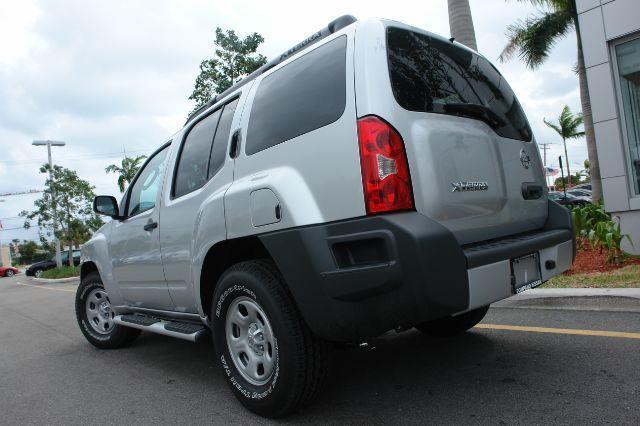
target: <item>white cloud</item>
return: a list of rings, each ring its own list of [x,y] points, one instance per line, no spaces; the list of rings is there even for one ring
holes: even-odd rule
[[[128,152],[149,153],[179,129],[192,105],[188,100],[201,60],[213,55],[214,27],[232,28],[242,35],[257,31],[266,38],[260,52],[269,57],[279,54],[338,16],[349,12],[359,18],[380,17],[398,20],[445,36],[449,33],[446,0],[387,2],[325,0],[321,2],[192,0],[177,2],[169,0],[113,2],[78,0],[23,0],[0,3],[0,163],[0,193],[41,187],[44,181],[37,168],[47,159],[45,149],[30,146],[32,140],[45,138],[65,140],[68,146],[54,149],[54,162],[78,171],[79,175],[93,183],[99,192],[117,194],[115,177],[103,173],[107,164],[120,161],[119,154],[125,146]],[[472,0],[471,6],[480,50],[499,67],[518,95],[540,142],[561,142],[542,122],[543,117],[556,117],[565,104],[579,112],[577,79],[571,70],[575,61],[575,35],[571,35],[557,45],[547,63],[536,72],[529,71],[516,59],[504,64],[497,63],[497,58],[505,42],[504,30],[508,24],[536,11],[527,4],[497,0]],[[32,204],[33,197],[9,197],[0,207],[0,217],[11,217]],[[570,142],[571,162],[581,163],[587,157],[584,142]]]

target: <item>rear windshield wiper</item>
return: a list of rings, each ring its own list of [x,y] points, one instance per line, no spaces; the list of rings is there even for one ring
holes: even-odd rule
[[[501,117],[488,107],[480,104],[466,103],[447,103],[442,106],[446,112],[453,112],[460,113],[467,116],[480,119],[488,123],[491,127],[496,128],[504,126],[506,123]]]

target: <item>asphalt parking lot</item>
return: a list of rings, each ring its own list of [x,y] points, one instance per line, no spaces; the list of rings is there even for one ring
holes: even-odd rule
[[[506,423],[607,423],[640,424],[640,301],[623,299],[581,300],[567,310],[561,301],[492,308],[481,325],[465,335],[454,339],[427,338],[415,331],[388,334],[372,342],[367,349],[341,349],[334,351],[327,387],[316,403],[285,421],[293,423]],[[266,421],[245,411],[230,393],[214,360],[211,340],[194,344],[156,335],[144,334],[129,348],[113,351],[99,351],[87,343],[77,328],[73,306],[75,286],[68,284],[40,285],[23,276],[0,279],[0,424],[46,424],[257,423]]]

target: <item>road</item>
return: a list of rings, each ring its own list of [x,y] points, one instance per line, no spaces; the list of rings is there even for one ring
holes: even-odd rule
[[[640,311],[628,299],[620,303],[613,299],[598,302],[598,310],[566,310],[561,307],[538,306],[492,308],[480,327],[454,340],[427,338],[415,331],[393,332],[373,341],[366,349],[335,349],[326,389],[316,403],[285,421],[292,423],[461,423],[465,424],[564,423],[603,423],[640,424]],[[227,389],[220,370],[214,365],[211,339],[195,344],[144,333],[130,348],[112,351],[100,351],[86,343],[75,322],[73,284],[40,285],[23,276],[0,279],[0,424],[177,423],[262,423],[266,421],[244,410]],[[591,330],[621,332],[595,336]],[[587,331],[581,334],[568,334],[575,329]]]

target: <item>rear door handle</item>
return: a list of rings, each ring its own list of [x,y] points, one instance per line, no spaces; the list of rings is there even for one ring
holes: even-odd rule
[[[229,153],[229,156],[234,159],[239,155],[241,138],[241,130],[239,127],[233,134],[232,136]]]
[[[150,222],[145,225],[144,226],[144,230],[147,231],[152,231],[152,230],[157,228],[158,227],[158,223],[156,222]]]

